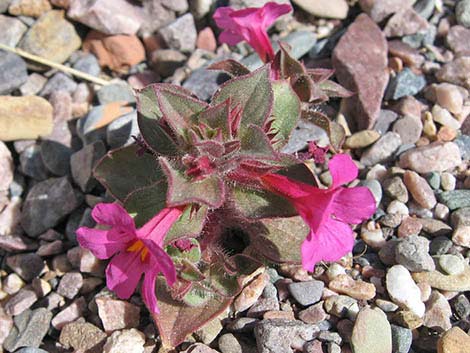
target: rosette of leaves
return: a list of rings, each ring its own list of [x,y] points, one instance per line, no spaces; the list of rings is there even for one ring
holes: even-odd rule
[[[309,170],[300,160],[279,151],[287,142],[301,115],[301,101],[288,79],[272,80],[270,66],[266,65],[256,71],[237,76],[223,84],[209,103],[199,100],[190,92],[178,86],[166,84],[153,84],[137,92],[139,129],[141,142],[109,152],[95,168],[95,176],[107,189],[133,215],[137,226],[144,223],[165,207],[184,207],[184,213],[167,234],[165,245],[177,268],[179,280],[171,290],[163,285],[157,286],[161,313],[155,319],[166,344],[175,346],[187,335],[224,310],[242,287],[241,280],[261,265],[256,259],[260,256],[273,261],[299,262],[300,244],[309,229],[296,216],[295,209],[283,198],[262,188],[257,178],[266,173],[281,172],[292,178],[311,183],[313,178]],[[227,250],[220,246],[229,229],[238,229],[248,237],[247,255],[226,256]],[[175,321],[164,319],[169,312],[177,313]],[[170,332],[180,332],[176,337]]]

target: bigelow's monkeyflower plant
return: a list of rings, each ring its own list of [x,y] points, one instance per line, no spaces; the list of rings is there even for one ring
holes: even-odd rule
[[[280,16],[290,11],[290,6],[268,3],[263,8],[238,10],[220,8],[213,14],[217,24],[223,29],[220,40],[231,45],[245,39],[257,52],[266,65],[252,72],[238,62],[228,60],[212,65],[211,69],[226,71],[232,78],[223,84],[209,102],[202,101],[182,87],[168,84],[154,84],[137,91],[139,135],[136,143],[110,152],[100,161],[95,170],[95,176],[116,199],[116,203],[96,205],[92,214],[99,227],[93,229],[82,227],[77,232],[79,244],[101,259],[111,259],[106,270],[107,285],[119,298],[128,299],[137,287],[142,275],[141,295],[154,317],[164,344],[175,346],[191,333],[226,309],[245,284],[267,262],[301,263],[306,270],[313,271],[315,264],[324,261],[336,261],[352,250],[354,239],[350,224],[358,224],[375,213],[375,200],[367,188],[344,186],[357,177],[358,170],[349,155],[338,153],[345,134],[341,127],[313,110],[311,106],[332,96],[345,97],[352,94],[329,79],[331,70],[309,70],[289,54],[289,48],[281,43],[279,52],[274,54],[266,29]],[[311,141],[307,152],[294,155],[283,153],[282,149],[301,116],[310,119],[325,129],[330,137],[330,147],[320,147]],[[308,163],[327,163],[333,180],[328,188],[318,185]],[[329,151],[334,154],[327,162]]]

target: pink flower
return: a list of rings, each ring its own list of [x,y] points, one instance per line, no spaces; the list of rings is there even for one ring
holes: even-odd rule
[[[110,227],[105,230],[82,227],[77,230],[77,240],[82,247],[88,249],[99,259],[105,259],[112,258],[106,270],[107,287],[112,290],[122,299],[128,299],[135,290],[142,275],[144,275],[142,286],[142,298],[152,312],[159,313],[155,293],[156,278],[160,272],[164,275],[168,284],[172,285],[176,279],[176,271],[172,259],[162,248],[164,239],[171,226],[177,221],[182,212],[180,208],[165,208],[139,229],[136,229],[133,218],[129,215],[123,207],[117,204],[110,204],[100,203],[93,208],[92,216],[97,223]]]
[[[333,157],[329,162],[329,167],[332,178],[332,186],[327,189],[321,189],[299,182],[291,180],[287,177],[275,174],[269,174],[262,177],[262,181],[267,188],[280,194],[290,200],[300,215],[309,226],[310,230],[309,234],[302,244],[301,249],[303,268],[312,272],[316,263],[322,261],[336,261],[352,250],[354,243],[353,233],[349,224],[357,224],[368,218],[375,212],[376,208],[374,197],[366,187],[359,187],[347,188],[340,186],[355,179],[358,174],[358,170],[349,155],[340,154]]]
[[[235,45],[244,40],[250,44],[264,62],[272,61],[274,57],[273,49],[267,33],[267,28],[273,24],[278,17],[291,11],[292,7],[288,4],[279,4],[274,2],[270,2],[259,8],[248,8],[237,11],[229,7],[221,7],[216,10],[214,14],[214,19],[216,23],[223,31],[219,37],[219,41],[231,45]]]

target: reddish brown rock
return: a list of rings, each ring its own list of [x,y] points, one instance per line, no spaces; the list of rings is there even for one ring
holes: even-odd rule
[[[393,40],[388,42],[388,49],[390,54],[399,58],[403,61],[406,65],[414,67],[420,67],[424,62],[424,57],[419,53],[417,49],[413,48],[400,40]]]
[[[102,67],[108,67],[113,70],[121,72],[127,72],[130,67],[137,64],[145,59],[145,50],[143,45],[137,36],[133,35],[120,35],[108,36],[96,31],[91,31],[87,36],[82,47],[86,51],[90,51],[98,57],[99,62]]]
[[[467,74],[470,70],[470,56],[463,56],[465,57],[460,57],[444,65],[440,70],[436,72],[435,77],[441,82],[447,82],[452,83],[470,88],[470,76]]]
[[[107,297],[100,297],[95,299],[98,310],[98,314],[103,324],[104,330],[108,332],[128,328],[133,328],[139,326],[140,314],[140,309],[139,307],[128,302]]]
[[[215,36],[211,28],[209,27],[205,27],[205,28],[201,30],[198,34],[198,35],[196,43],[196,47],[199,49],[203,49],[209,51],[215,51],[217,48],[217,44]]]
[[[372,128],[379,115],[382,100],[389,76],[387,69],[387,43],[381,29],[365,14],[360,14],[349,27],[347,31],[340,40],[333,53],[333,66],[336,71],[336,77],[343,86],[357,94],[346,101],[347,109],[353,116],[355,125],[359,130]]]

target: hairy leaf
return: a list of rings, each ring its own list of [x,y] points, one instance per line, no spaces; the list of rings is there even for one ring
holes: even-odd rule
[[[221,128],[224,138],[228,139],[230,134],[229,121],[230,103],[230,99],[227,99],[219,104],[211,106],[196,116],[197,121],[202,122],[206,124],[210,127],[214,129]]]
[[[134,220],[137,227],[142,226],[159,212],[166,207],[166,201],[167,185],[166,180],[161,180],[161,181],[134,191],[125,199],[124,206],[129,213],[135,215]]]
[[[280,42],[280,50],[281,48],[280,56],[281,78],[288,78],[304,74],[306,74],[306,70],[304,66],[297,60],[291,56],[287,48],[286,44]]]
[[[141,133],[142,137],[146,143],[156,154],[166,156],[174,156],[179,154],[177,144],[173,140],[167,133],[162,126],[160,121],[153,119],[147,117],[139,114],[138,117],[138,121],[139,129]]]
[[[194,203],[204,204],[214,208],[221,207],[225,200],[225,187],[223,182],[218,176],[214,175],[208,176],[201,180],[192,180],[184,175],[183,173],[172,166],[169,161],[162,157],[161,156],[160,162],[164,172],[167,177],[169,186],[167,196],[167,200],[168,206],[176,206]]]
[[[183,213],[178,220],[171,228],[167,234],[165,238],[165,245],[170,243],[181,238],[191,238],[199,236],[204,226],[206,219],[208,211],[208,206],[202,206],[198,207],[194,205],[189,205],[191,206],[186,207]]]
[[[262,255],[268,259],[276,262],[301,263],[301,254],[300,250],[301,244],[309,232],[309,228],[299,215],[295,217],[264,219],[259,222],[260,228],[255,232],[251,232],[250,236],[252,244],[258,251]]]
[[[248,74],[250,73],[250,70],[242,64],[235,60],[231,59],[227,59],[213,64],[206,68],[209,70],[220,70],[225,72],[231,76],[236,77]]]
[[[289,217],[297,214],[293,206],[284,198],[268,191],[264,190],[252,190],[239,187],[234,187],[232,190],[232,201],[236,210],[241,213],[245,218],[256,219],[278,217]]]
[[[205,292],[206,296],[195,305],[191,306],[184,302],[177,301],[172,298],[168,288],[163,278],[159,278],[157,284],[156,291],[160,313],[152,315],[156,323],[164,346],[169,347],[175,347],[184,341],[186,336],[197,330],[205,324],[221,314],[232,303],[232,298],[211,295],[209,292]],[[192,294],[201,297],[201,293],[196,292]],[[193,305],[196,299],[192,297]]]
[[[300,117],[301,110],[299,98],[293,90],[287,81],[275,81],[272,85],[274,96],[274,101],[272,115],[273,115],[270,128],[270,133],[274,133],[275,148],[278,149],[287,143],[291,133],[297,124]]]
[[[250,124],[263,127],[271,113],[273,101],[273,95],[269,73],[269,66],[267,65],[249,74],[235,78],[223,84],[220,89],[215,95],[213,99],[213,104],[220,104],[231,97],[231,110],[239,104],[242,108],[242,114],[240,131],[242,137]]]
[[[337,123],[331,121],[328,117],[321,113],[313,111],[309,111],[307,112],[303,112],[305,118],[312,122],[318,126],[325,130],[329,137],[330,143],[334,150],[338,151],[341,147],[344,141],[345,137],[345,132],[343,127]]]
[[[247,156],[248,158],[257,159],[257,158],[274,159],[274,160],[278,159],[276,153],[273,148],[265,132],[259,127],[255,125],[249,125],[245,133],[242,137],[240,141],[241,145],[240,153]]]
[[[185,131],[189,126],[191,117],[207,108],[207,103],[191,97],[165,89],[161,89],[156,92],[159,107],[163,115],[163,118],[178,136],[181,137],[185,135]]]
[[[319,88],[329,97],[338,97],[345,98],[350,97],[355,94],[334,81],[328,80],[326,80],[318,84]]]
[[[114,197],[122,201],[132,192],[155,183],[165,178],[157,160],[150,154],[137,155],[139,147],[135,145],[130,145],[107,153],[100,161],[95,168],[94,175],[108,190]]]

